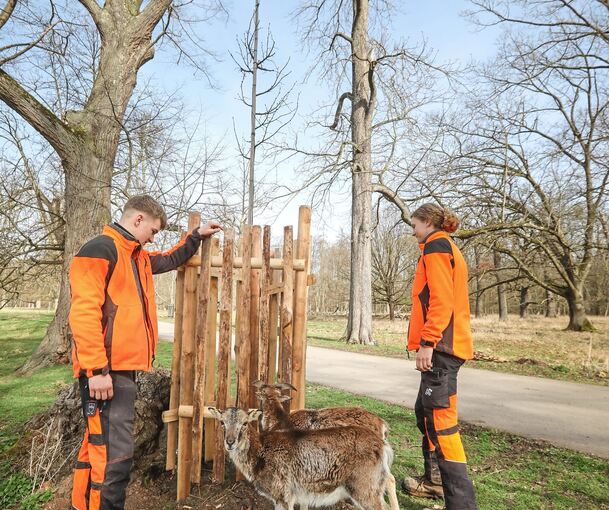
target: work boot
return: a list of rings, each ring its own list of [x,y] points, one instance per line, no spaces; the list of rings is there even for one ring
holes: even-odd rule
[[[402,489],[410,496],[434,499],[439,498],[443,498],[443,489],[441,484],[434,484],[424,476],[410,477],[408,476],[404,478],[401,484]]]

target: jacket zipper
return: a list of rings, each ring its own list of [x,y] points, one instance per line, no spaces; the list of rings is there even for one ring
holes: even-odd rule
[[[139,280],[140,298],[142,306],[142,310],[146,333],[147,341],[147,359],[149,364],[148,368],[151,368],[152,364],[152,358],[154,357],[154,353],[151,353],[150,326],[149,320],[148,311],[144,289],[140,272],[137,261],[137,257],[139,257],[139,252],[134,260],[133,258],[136,270],[136,276]]]

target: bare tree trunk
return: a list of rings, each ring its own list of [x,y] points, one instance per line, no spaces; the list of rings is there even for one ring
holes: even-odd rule
[[[247,220],[249,225],[253,226],[254,206],[254,186],[255,168],[256,146],[256,133],[257,97],[257,82],[258,60],[259,17],[259,0],[255,0],[254,25],[252,60],[252,85],[251,89],[250,134],[249,174],[248,177],[248,213]]]
[[[368,0],[353,0],[352,58],[351,129],[353,148],[352,177],[352,217],[350,291],[349,314],[346,336],[347,343],[374,344],[372,329],[371,240],[372,222],[371,159],[371,140],[374,99],[371,83],[373,70],[369,59],[370,51],[368,37]]]
[[[480,256],[478,248],[475,245],[474,250],[474,254],[476,266],[475,287],[476,288],[475,297],[474,314],[476,318],[480,318],[482,314],[481,308],[482,294],[480,290],[482,285],[482,276],[480,272]]]
[[[504,284],[501,283],[497,285],[498,310],[499,320],[503,321],[508,319],[508,311],[506,294]],[[501,254],[495,250],[493,253],[495,270],[501,268]],[[496,276],[498,282],[501,281],[501,276],[497,271]]]
[[[389,318],[392,323],[395,319],[395,303],[392,301],[394,300],[390,300],[388,304],[389,310]]]
[[[520,318],[526,318],[528,310],[529,302],[529,286],[522,286],[520,289],[520,302],[519,304]]]
[[[569,309],[569,323],[566,329],[579,332],[588,331],[588,332],[595,331],[594,327],[587,317],[586,314],[583,293],[583,283],[579,283],[575,290],[569,289],[566,297]]]

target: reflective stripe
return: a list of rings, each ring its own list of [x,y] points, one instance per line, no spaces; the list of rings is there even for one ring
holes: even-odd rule
[[[460,430],[458,425],[456,425],[450,428],[441,430],[437,430],[436,433],[439,436],[445,436],[454,434],[459,432]]]
[[[91,464],[88,462],[77,461],[75,464],[75,469],[89,469],[91,468]]]
[[[91,481],[91,488],[95,490],[101,490],[103,486],[103,483],[99,483]]]
[[[104,443],[104,439],[102,434],[89,434],[89,444],[97,446],[102,446],[106,443]]]

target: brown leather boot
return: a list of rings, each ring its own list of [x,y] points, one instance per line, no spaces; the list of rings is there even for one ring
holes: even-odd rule
[[[441,484],[435,484],[425,478],[425,476],[410,477],[406,476],[403,480],[401,484],[402,489],[408,494],[415,497],[428,498],[432,499],[443,498],[443,489]]]

